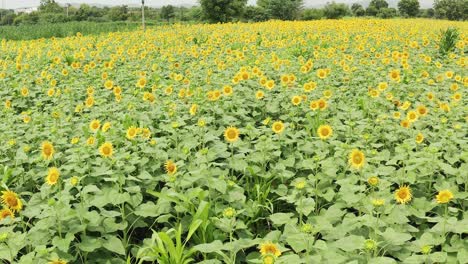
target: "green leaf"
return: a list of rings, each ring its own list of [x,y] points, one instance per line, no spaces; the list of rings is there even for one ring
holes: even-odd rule
[[[403,245],[404,243],[412,238],[413,237],[409,234],[397,232],[393,229],[391,228],[387,228],[385,232],[382,235],[383,237],[389,244],[394,245]]]
[[[146,217],[155,217],[159,216],[158,210],[158,206],[151,202],[152,201],[141,204],[135,209],[134,214],[139,216]]]
[[[87,252],[91,252],[101,247],[102,245],[102,241],[96,238],[85,236],[81,236],[81,241],[79,245],[79,248],[83,251]]]
[[[121,255],[125,255],[125,249],[121,240],[115,236],[108,236],[106,240],[104,241],[103,246],[104,247],[110,251],[114,252]]]
[[[345,237],[338,240],[334,243],[334,246],[347,252],[350,252],[362,248],[365,241],[364,237],[360,236],[352,235]]]
[[[293,219],[291,218],[295,215],[292,213],[276,213],[271,215],[270,214],[270,219],[273,223],[275,225],[279,225],[277,226],[283,225],[287,223],[292,223],[292,222],[296,223],[297,219]]]
[[[203,253],[211,253],[222,250],[224,248],[223,244],[220,240],[216,240],[210,243],[201,244],[194,246],[195,249]]]

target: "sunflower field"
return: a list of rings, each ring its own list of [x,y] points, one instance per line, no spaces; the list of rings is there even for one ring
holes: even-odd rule
[[[168,25],[137,31],[23,41],[0,41],[1,146],[0,221],[0,259],[5,263],[154,263],[169,264],[266,263],[468,263],[468,191],[468,115],[466,101],[468,82],[468,23],[415,19],[348,19],[305,22],[272,21],[252,24]]]

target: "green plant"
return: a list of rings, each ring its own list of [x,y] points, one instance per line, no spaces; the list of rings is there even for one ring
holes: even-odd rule
[[[460,34],[458,29],[453,27],[450,27],[446,29],[447,30],[441,32],[441,36],[439,44],[439,53],[443,56],[447,55],[450,52],[454,50]]]

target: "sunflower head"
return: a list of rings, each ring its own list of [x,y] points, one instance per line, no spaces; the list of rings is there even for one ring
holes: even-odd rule
[[[59,170],[55,167],[51,167],[50,169],[49,167],[48,173],[46,177],[46,181],[48,185],[55,185],[57,183],[60,176],[60,174]]]
[[[276,133],[279,134],[283,132],[285,127],[283,122],[279,121],[275,121],[277,122],[274,122],[272,126],[272,130]]]
[[[91,121],[89,126],[90,130],[94,132],[98,130],[99,129],[101,125],[99,120],[96,119]]]
[[[138,130],[135,126],[132,126],[128,128],[126,134],[127,139],[133,140],[136,137]]]
[[[364,166],[366,159],[365,161],[365,156],[363,152],[357,149],[353,149],[351,153],[349,155],[348,162],[352,168],[356,169],[360,169]]]
[[[53,155],[54,155],[55,151],[54,147],[51,142],[48,141],[44,141],[41,146],[41,153],[42,157],[46,160],[48,160],[52,159]]]
[[[231,143],[236,142],[239,138],[239,133],[240,135],[239,129],[235,128],[237,127],[230,127],[226,128],[224,132],[224,136],[226,140],[227,141]]]
[[[14,217],[14,212],[9,209],[10,208],[2,208],[4,209],[0,210],[0,220],[2,220],[6,218],[6,217],[10,217],[12,220]]]
[[[424,135],[422,133],[418,133],[416,136],[416,143],[420,144],[421,143],[424,141]]]
[[[99,153],[104,157],[111,157],[113,153],[113,147],[112,143],[108,142],[104,142],[99,148]]]
[[[323,140],[325,140],[332,136],[333,133],[333,129],[328,125],[322,125],[317,129],[317,133],[319,137]]]
[[[165,170],[168,175],[174,175],[177,171],[177,165],[171,160],[169,160],[165,162],[164,166]]]
[[[410,187],[403,185],[396,190],[394,196],[395,194],[395,199],[398,203],[405,204],[409,202],[412,198],[412,193]]]
[[[23,205],[20,199],[16,193],[12,191],[8,190],[2,192],[2,196],[1,197],[3,205],[10,209],[14,212],[17,212],[23,209]]]
[[[437,203],[442,204],[444,204],[450,202],[454,197],[453,193],[449,190],[441,190],[443,191],[438,191],[440,192],[436,195],[436,199]]]
[[[271,242],[264,242],[266,243],[261,243],[259,246],[259,250],[262,256],[272,255],[273,256],[278,257],[281,255],[281,251],[279,249],[277,245]]]

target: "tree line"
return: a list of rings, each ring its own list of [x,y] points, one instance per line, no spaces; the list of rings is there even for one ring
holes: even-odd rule
[[[219,22],[242,21],[265,21],[270,19],[291,20],[313,20],[325,18],[332,19],[337,19],[347,16],[354,16],[358,17],[369,16],[382,18],[405,17],[419,17],[456,20],[468,20],[468,0],[435,0],[432,8],[421,9],[418,0],[400,0],[396,8],[391,8],[386,0],[372,0],[367,7],[357,3],[350,5],[333,2],[329,2],[322,8],[304,8],[302,0],[257,0],[256,6],[247,6],[247,0],[199,0],[200,5],[191,8],[168,5],[158,8],[145,7],[145,16],[148,20],[173,22],[178,21],[194,21],[215,23]],[[141,8],[131,8],[125,5],[112,7],[99,7],[83,4],[78,7],[60,5],[54,0],[42,0],[37,12],[15,14],[14,10],[0,10],[0,25],[13,25],[47,23],[59,23],[71,21],[91,21],[96,22],[119,21],[139,21],[141,17]]]

